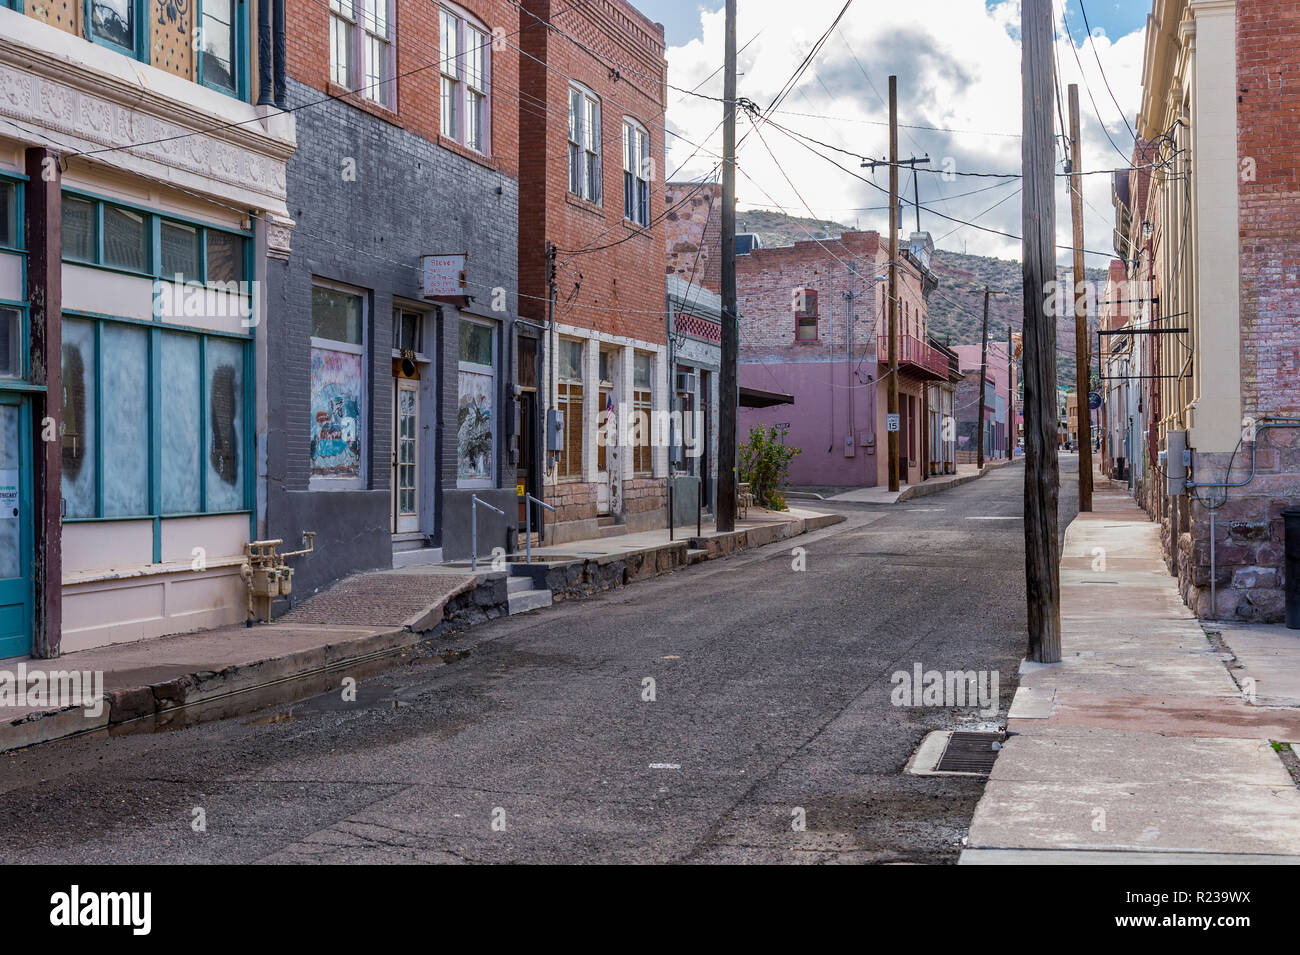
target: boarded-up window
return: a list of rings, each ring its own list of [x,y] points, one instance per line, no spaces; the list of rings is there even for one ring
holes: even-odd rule
[[[521,388],[536,388],[538,379],[537,372],[537,339],[522,336],[517,339],[517,373],[516,380]]]
[[[96,460],[95,423],[95,325],[87,321],[64,319],[62,326],[62,377],[63,387],[61,421],[62,465],[62,492],[65,516],[71,518],[95,517],[97,508],[95,484]]]
[[[162,511],[174,515],[202,511],[200,488],[201,418],[202,395],[199,376],[201,342],[197,336],[165,332],[161,339],[162,367],[166,370],[168,399],[162,405]]]
[[[243,470],[240,466],[242,433],[243,381],[242,343],[222,340],[211,340],[207,348],[205,391],[208,399],[209,434],[206,481],[207,511],[237,510],[244,508]]]

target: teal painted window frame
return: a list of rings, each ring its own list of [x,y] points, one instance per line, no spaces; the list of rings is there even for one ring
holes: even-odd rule
[[[20,274],[21,288],[25,290],[27,286],[28,253],[25,247],[25,186],[28,176],[0,170],[0,180],[15,187],[16,241],[15,245],[0,245],[0,254],[11,254],[20,256]],[[30,373],[30,309],[27,299],[0,299],[0,307],[19,309],[21,326],[20,337],[21,372],[17,377],[0,376],[0,388],[14,388],[26,382]]]
[[[21,174],[0,170],[0,181],[15,187],[16,205],[16,216],[15,243],[11,245],[0,244],[0,251],[4,251],[26,255],[25,240],[25,185],[29,178]]]
[[[232,0],[233,8],[233,21],[231,25],[233,46],[232,55],[232,70],[235,81],[235,90],[208,81],[204,76],[203,65],[203,58],[201,50],[196,50],[196,77],[198,82],[208,88],[243,101],[248,99],[248,78],[250,69],[248,15],[249,4],[244,0]],[[196,0],[196,20],[201,29],[204,0]]]
[[[66,188],[61,192],[64,196],[95,203],[95,259],[91,260],[63,256],[62,261],[69,264],[98,268],[117,273],[172,281],[174,276],[162,274],[161,226],[164,221],[194,227],[199,230],[200,256],[200,276],[186,276],[186,280],[203,284],[208,283],[207,238],[210,232],[235,236],[243,241],[244,282],[250,274],[250,255],[252,232],[213,225],[203,221],[183,216],[157,212],[149,207],[115,200],[81,190]],[[104,263],[104,248],[103,212],[108,205],[148,216],[147,227],[150,237],[149,266],[145,271],[117,267]]]
[[[234,0],[232,29],[233,49],[232,71],[235,79],[235,90],[204,80],[200,51],[195,51],[195,81],[208,88],[243,101],[248,101],[251,58],[249,48],[249,5],[247,0]],[[136,47],[133,51],[110,40],[95,35],[91,23],[93,0],[82,0],[83,10],[84,38],[88,41],[112,50],[137,61],[150,63],[151,25],[151,5],[148,0],[130,0],[136,19],[134,42]],[[0,5],[11,6],[19,12],[23,11],[24,0],[0,0]],[[196,28],[202,24],[202,0],[196,0]]]
[[[112,41],[95,35],[92,25],[92,14],[93,0],[83,0],[85,40],[118,52],[123,55],[141,62],[149,63],[150,29],[150,3],[146,0],[130,0],[135,16],[134,38],[136,46],[134,50],[123,47]]]
[[[0,389],[0,405],[11,405],[19,407],[19,447],[25,455],[26,465],[20,468],[19,481],[19,509],[22,516],[19,533],[20,563],[20,577],[28,582],[32,581],[35,545],[33,463],[30,459],[30,450],[35,448],[33,437],[33,403],[28,394]],[[28,594],[25,601],[24,613],[26,629],[31,633],[33,614],[33,596]]]
[[[90,322],[94,325],[95,413],[92,425],[95,436],[95,504],[93,516],[61,518],[63,524],[151,521],[153,534],[152,563],[162,564],[162,521],[167,520],[206,517],[248,515],[252,534],[256,519],[253,456],[255,441],[253,433],[255,390],[252,373],[255,366],[253,336],[221,332],[168,323],[65,310],[64,317]],[[104,515],[105,448],[104,435],[104,381],[101,345],[104,327],[108,324],[126,325],[148,329],[148,492],[148,513],[124,515]],[[162,410],[164,399],[162,357],[162,336],[165,331],[188,335],[198,338],[200,355],[199,402],[200,439],[198,447],[201,510],[189,512],[164,512],[162,506]],[[241,456],[240,468],[243,485],[242,507],[230,509],[206,509],[207,497],[205,456],[208,450],[210,404],[206,389],[206,354],[211,340],[235,341],[241,343]]]

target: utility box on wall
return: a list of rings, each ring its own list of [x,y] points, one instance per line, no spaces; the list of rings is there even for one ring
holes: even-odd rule
[[[1179,496],[1186,493],[1187,466],[1187,431],[1171,430],[1166,433],[1166,446],[1165,464],[1167,479],[1167,495],[1172,496]]]
[[[565,425],[564,412],[557,409],[549,409],[547,416],[547,443],[546,447],[548,452],[561,452],[565,450],[565,438],[564,431]]]

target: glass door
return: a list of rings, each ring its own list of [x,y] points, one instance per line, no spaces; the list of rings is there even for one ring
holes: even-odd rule
[[[394,411],[394,471],[392,484],[393,492],[393,532],[397,534],[412,533],[419,530],[419,449],[418,380],[396,379]]]

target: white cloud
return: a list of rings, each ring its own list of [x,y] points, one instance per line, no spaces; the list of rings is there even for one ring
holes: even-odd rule
[[[911,0],[904,4],[854,4],[774,119],[777,124],[833,146],[878,158],[888,154],[887,84],[890,73],[897,74],[900,124],[936,128],[902,128],[900,155],[927,155],[937,169],[949,158],[958,172],[1020,172],[1020,95],[1019,0],[987,6],[984,0]],[[873,178],[853,157],[814,145],[852,172],[840,171],[775,128],[764,128],[762,140],[741,120],[738,187],[740,208],[781,207],[794,214],[817,216],[885,231],[887,196],[850,173]],[[738,13],[739,93],[765,108],[842,6],[842,0],[803,0],[795,7],[777,0],[743,0]],[[1062,28],[1057,50],[1063,104],[1068,83],[1079,82],[1085,169],[1115,168],[1123,159],[1108,142],[1088,94],[1089,87],[1113,140],[1128,158],[1133,140],[1106,88],[1088,40],[1074,55]],[[1018,181],[996,187],[997,180],[960,176],[954,182],[921,173],[921,202],[935,211],[1019,236],[1021,229]],[[683,140],[669,137],[668,167],[679,179],[705,175],[716,165],[721,148],[721,103],[669,90],[669,127],[707,150],[696,152]],[[671,84],[715,96],[722,93],[722,65],[723,13],[702,11],[702,38],[668,50]],[[1094,42],[1108,81],[1131,124],[1139,104],[1143,39],[1140,31],[1113,41],[1101,34]],[[952,222],[922,210],[922,225],[946,248],[1019,258],[1020,242]],[[1108,175],[1091,175],[1085,182],[1085,247],[1109,253],[1113,226]],[[1069,196],[1064,178],[1058,181],[1057,229],[1062,246],[1070,243]],[[888,170],[879,169],[873,180],[887,189]],[[903,195],[911,199],[911,176],[902,173]],[[905,209],[904,229],[914,228],[911,205]],[[1088,266],[1105,266],[1104,256],[1088,256]]]

